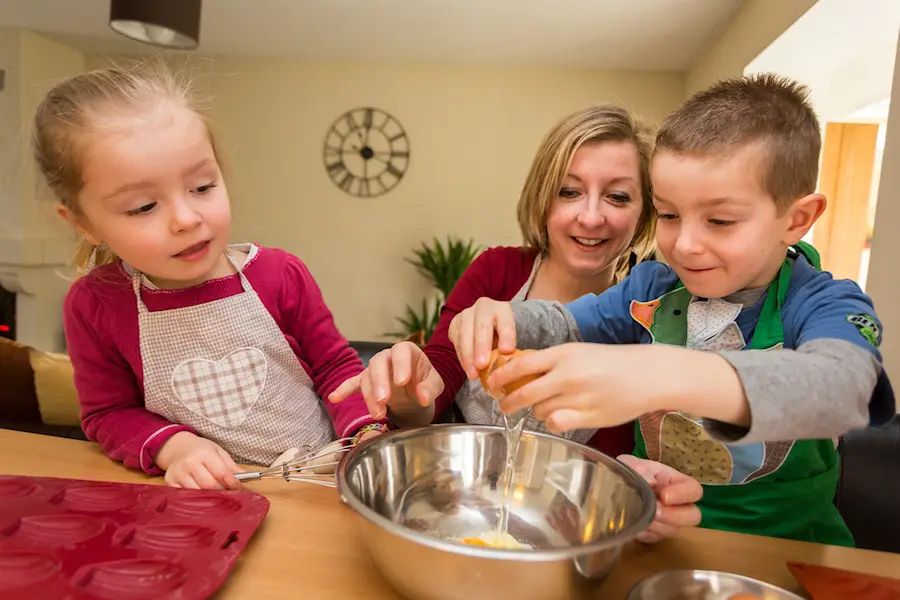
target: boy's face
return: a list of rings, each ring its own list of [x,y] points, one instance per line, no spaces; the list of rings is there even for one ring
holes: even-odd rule
[[[791,206],[780,215],[773,199],[761,186],[759,151],[757,147],[747,147],[724,158],[683,155],[664,150],[657,152],[650,167],[654,204],[658,212],[657,240],[660,251],[688,289],[698,297],[719,298],[744,289],[765,286],[772,281],[785,257],[787,246],[799,241],[815,220],[816,214],[801,233],[797,226],[796,206]]]

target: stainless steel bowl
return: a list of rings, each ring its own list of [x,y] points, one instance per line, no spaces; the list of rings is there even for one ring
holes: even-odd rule
[[[697,570],[671,570],[655,574],[641,581],[630,590],[626,600],[729,600],[738,594],[752,594],[763,600],[803,600],[800,596],[767,583],[748,577],[725,572]]]
[[[502,427],[452,424],[391,432],[360,445],[345,458],[337,472],[339,495],[360,517],[362,536],[376,565],[398,591],[409,598],[428,600],[462,600],[489,599],[541,600],[595,598],[597,589],[620,557],[622,546],[651,524],[657,503],[650,487],[641,477],[620,462],[580,444],[546,434],[527,432],[521,438],[513,483],[509,531],[518,541],[531,545],[533,549],[506,550],[466,545],[456,540],[494,530],[498,521],[503,485],[506,445]]]

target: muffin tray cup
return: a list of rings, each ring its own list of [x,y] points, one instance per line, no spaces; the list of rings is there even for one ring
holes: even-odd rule
[[[173,600],[192,600],[210,597],[225,581],[237,558],[267,514],[270,502],[258,493],[187,490],[155,485],[139,485],[44,477],[0,476],[0,598],[94,600],[169,598]]]

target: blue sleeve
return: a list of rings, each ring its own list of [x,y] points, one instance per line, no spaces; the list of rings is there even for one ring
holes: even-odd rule
[[[807,283],[800,288],[785,308],[786,327],[794,334],[793,346],[797,348],[810,341],[820,339],[837,339],[849,342],[870,353],[881,363],[882,359],[879,347],[883,338],[882,325],[875,312],[871,298],[864,293],[855,282],[848,280],[834,280],[829,273],[816,273]],[[871,425],[880,425],[891,419],[895,412],[895,398],[886,372],[882,370],[872,396],[869,407]]]
[[[623,281],[600,294],[588,294],[564,306],[572,314],[583,340],[587,342],[615,344],[626,344],[639,343],[642,329],[631,316],[630,309],[632,300],[647,301],[659,297],[675,285],[677,278],[669,267],[662,263],[651,261],[637,264]]]
[[[795,308],[792,312],[792,322],[786,324],[795,332],[795,347],[816,339],[838,339],[852,343],[872,353],[881,362],[879,347],[882,340],[882,325],[876,314],[871,299],[861,290],[857,284],[849,280],[835,280],[827,273],[818,273],[805,285],[798,292],[790,304]]]

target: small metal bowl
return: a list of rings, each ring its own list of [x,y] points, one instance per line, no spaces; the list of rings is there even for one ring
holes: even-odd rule
[[[736,596],[736,600],[755,600],[754,596],[762,600],[805,600],[791,592],[759,580],[744,576],[725,572],[701,570],[670,570],[657,573],[641,581],[630,590],[626,600],[730,600]],[[749,594],[745,598],[739,594]]]
[[[517,600],[592,599],[621,554],[622,546],[651,524],[657,501],[649,485],[629,467],[591,448],[551,435],[526,431],[521,438],[513,480],[509,533],[533,549],[501,549],[466,545],[456,540],[492,531],[497,525],[504,479],[506,446],[503,427],[453,424],[391,432],[362,443],[345,457],[337,471],[338,489],[343,501],[357,513],[363,540],[376,566],[402,595],[419,600],[463,600],[511,598]]]

